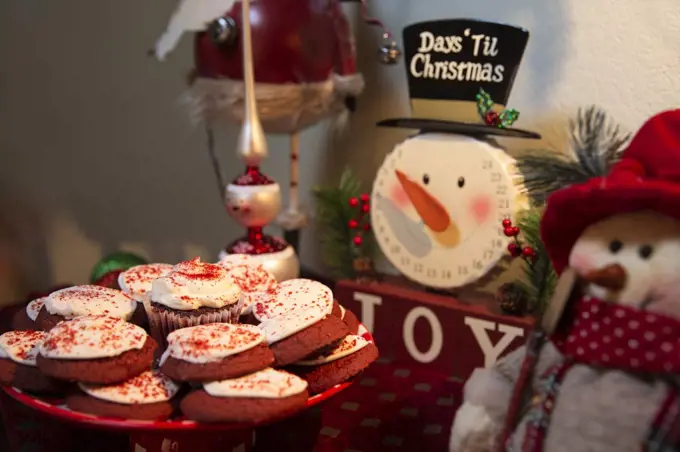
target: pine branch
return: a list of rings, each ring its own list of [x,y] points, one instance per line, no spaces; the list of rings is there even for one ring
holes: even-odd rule
[[[532,265],[524,265],[524,286],[529,296],[529,302],[533,311],[540,313],[544,311],[553,293],[557,280],[557,276],[540,237],[540,223],[543,209],[539,207],[534,206],[521,214],[519,222],[519,226],[526,244],[534,249],[536,256],[533,261]]]
[[[375,244],[371,233],[366,232],[362,235],[364,240],[361,247],[356,247],[353,243],[354,231],[348,227],[348,223],[357,215],[357,209],[349,205],[350,198],[361,196],[362,182],[348,169],[343,172],[338,187],[318,187],[312,190],[316,201],[316,216],[321,234],[321,244],[324,261],[338,277],[350,278],[355,276],[354,261],[356,257],[371,256]]]
[[[536,203],[543,204],[549,195],[555,191],[573,184],[585,182],[589,179],[605,175],[614,163],[619,159],[625,145],[630,138],[630,134],[622,132],[620,126],[612,122],[605,112],[597,107],[591,106],[585,109],[579,109],[577,117],[570,121],[570,148],[566,154],[551,150],[531,151],[517,158],[518,171],[523,175],[525,188]]]

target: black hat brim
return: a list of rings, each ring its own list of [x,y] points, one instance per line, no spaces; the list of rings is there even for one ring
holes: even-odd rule
[[[379,121],[376,126],[385,127],[398,128],[415,129],[425,132],[431,132],[452,133],[471,136],[494,136],[509,137],[531,139],[540,139],[541,135],[535,132],[520,129],[510,128],[498,128],[483,124],[445,121],[430,119],[408,118],[395,118]]]

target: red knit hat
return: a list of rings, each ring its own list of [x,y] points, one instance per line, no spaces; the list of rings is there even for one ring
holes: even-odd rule
[[[567,265],[572,246],[587,227],[612,215],[643,210],[651,210],[680,220],[680,109],[659,113],[646,122],[636,134],[620,160],[605,177],[594,178],[585,183],[571,186],[558,191],[549,197],[541,223],[541,235],[548,254],[558,275]]]

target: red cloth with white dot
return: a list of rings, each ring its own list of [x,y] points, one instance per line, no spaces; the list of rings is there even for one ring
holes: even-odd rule
[[[607,302],[586,296],[574,305],[569,314],[573,316],[570,328],[557,332],[552,339],[557,348],[566,356],[577,362],[595,366],[634,372],[662,374],[680,374],[680,321],[673,318]]]
[[[607,369],[614,369],[632,373],[671,377],[680,374],[680,321],[673,318],[585,296],[571,306],[562,320],[562,327],[550,338],[566,359],[563,363],[548,370],[545,376],[554,378],[555,382],[544,396],[547,403],[543,403],[541,416],[528,425],[521,452],[539,452],[543,450],[543,444],[552,408],[557,400],[560,382],[575,363]],[[656,450],[648,446],[659,443],[658,439],[663,438],[666,445],[676,445],[680,439],[678,428],[679,393],[672,386],[659,408],[645,444],[639,445],[642,451]],[[662,450],[677,450],[670,448]]]

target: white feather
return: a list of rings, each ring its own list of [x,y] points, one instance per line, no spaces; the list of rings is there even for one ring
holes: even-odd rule
[[[179,4],[172,16],[166,30],[158,40],[155,47],[155,54],[158,59],[162,61],[176,46],[184,32],[205,30],[209,23],[231,10],[235,0],[180,0]]]

